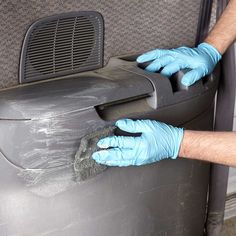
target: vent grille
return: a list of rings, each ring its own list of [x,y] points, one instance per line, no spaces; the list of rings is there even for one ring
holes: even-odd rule
[[[68,75],[84,71],[96,69],[102,67],[103,63],[103,20],[100,14],[96,12],[80,12],[76,13],[62,14],[56,16],[44,18],[33,24],[28,31],[25,38],[22,50],[20,68],[20,83],[53,78],[60,76]]]

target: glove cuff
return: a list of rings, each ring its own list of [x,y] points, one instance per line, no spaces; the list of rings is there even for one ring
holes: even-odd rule
[[[220,53],[215,47],[208,43],[204,42],[204,43],[199,44],[197,48],[201,50],[203,50],[208,54],[211,56],[215,63],[216,65],[220,59],[221,61],[222,55]]]
[[[182,128],[175,128],[176,133],[176,137],[175,138],[177,141],[175,145],[175,147],[173,155],[171,158],[172,159],[177,159],[179,152],[180,148],[184,133],[184,129]]]

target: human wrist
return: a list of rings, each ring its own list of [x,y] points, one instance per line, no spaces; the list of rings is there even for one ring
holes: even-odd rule
[[[184,130],[183,135],[183,136],[180,146],[178,156],[181,157],[186,157],[188,153],[188,143],[189,135],[190,135],[188,130]]]
[[[221,55],[225,54],[224,53],[227,49],[227,45],[225,45],[225,44],[221,42],[217,42],[213,37],[210,36],[208,37],[204,40],[204,43],[208,43],[207,44],[212,46],[213,48],[217,50],[217,52]]]
[[[201,131],[185,130],[184,133],[180,148],[179,155],[179,157],[184,158],[197,159],[197,158],[199,154],[199,149],[201,145],[201,142],[202,138],[205,134]]]

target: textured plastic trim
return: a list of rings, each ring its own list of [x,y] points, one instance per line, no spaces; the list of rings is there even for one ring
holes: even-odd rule
[[[89,71],[103,67],[104,40],[104,21],[102,16],[99,12],[93,11],[81,11],[77,12],[72,12],[60,14],[42,18],[38,20],[31,25],[27,31],[23,42],[20,60],[19,75],[19,80],[20,84],[33,81],[43,80],[74,74],[80,72]],[[74,18],[76,19],[78,17],[85,17],[92,22],[90,23],[94,28],[94,43],[92,46],[91,53],[86,60],[86,61],[80,68],[68,70],[57,72],[54,73],[44,74],[41,72],[36,76],[26,78],[26,63],[29,63],[30,59],[27,59],[27,55],[30,44],[30,38],[36,29],[57,20],[62,20]],[[89,61],[92,60],[92,63]]]

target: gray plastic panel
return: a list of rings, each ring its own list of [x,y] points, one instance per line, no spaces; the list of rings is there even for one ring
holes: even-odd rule
[[[164,161],[158,164],[139,167],[121,168],[111,168],[91,180],[81,183],[75,183],[61,171],[61,175],[56,179],[47,183],[28,186],[22,180],[19,175],[20,171],[8,164],[1,154],[0,159],[1,170],[0,175],[0,183],[3,190],[0,195],[0,201],[5,203],[0,205],[1,218],[0,233],[7,236],[22,235],[79,236],[109,236],[113,235],[132,236],[152,236],[169,234],[175,236],[198,236],[203,235],[203,231],[206,197],[207,182],[209,170],[209,164],[183,160],[173,161]]]
[[[73,112],[83,110],[90,109],[97,105],[138,96],[152,93],[154,90],[152,85],[143,75],[135,76],[131,73],[124,73],[124,71],[118,68],[116,72],[120,75],[119,78],[108,77],[94,73],[85,73],[70,79],[64,79],[51,81],[44,83],[28,85],[4,91],[0,93],[0,119],[37,119],[48,118]]]
[[[209,164],[200,162],[187,160],[165,161],[151,165],[139,167],[119,168],[110,168],[102,173],[84,182],[77,182],[74,170],[74,160],[81,138],[97,130],[113,124],[116,119],[128,117],[135,119],[140,118],[154,119],[193,129],[212,130],[213,124],[213,103],[218,81],[217,73],[187,89],[178,86],[173,89],[181,80],[181,73],[174,76],[175,83],[157,73],[149,73],[139,68],[134,61],[114,57],[106,67],[92,73],[84,73],[77,77],[27,85],[20,88],[9,89],[0,94],[1,113],[0,126],[0,184],[3,190],[0,195],[0,201],[5,203],[0,206],[1,221],[0,233],[8,236],[21,235],[79,236],[108,236],[112,235],[133,236],[168,235],[183,236],[196,236],[203,235],[205,221],[207,194],[209,175]]]
[[[207,77],[202,81],[198,81],[195,85],[185,89],[181,84],[181,79],[184,72],[180,72],[174,75],[172,79],[165,78],[158,73],[151,73],[139,68],[135,61],[128,61],[127,58],[113,58],[106,67],[94,72],[83,73],[67,79],[61,79],[24,86],[3,91],[0,94],[0,119],[40,119],[53,117],[66,114],[70,112],[77,112],[114,102],[125,102],[125,100],[142,98],[146,96],[148,104],[150,109],[155,109],[174,104],[196,97],[201,100],[199,96],[207,92],[208,93],[212,90],[214,94],[219,80],[214,79],[214,75]]]
[[[32,169],[26,169],[12,165],[1,154],[0,163],[1,168],[0,175],[0,183],[3,190],[0,195],[0,201],[5,203],[0,205],[1,219],[0,233],[7,236],[20,235],[38,235],[63,236],[67,235],[74,236],[90,236],[94,235],[101,236],[119,235],[130,236],[153,236],[166,234],[178,236],[196,236],[203,235],[203,230],[205,217],[209,170],[209,164],[200,162],[183,160],[171,161],[164,161],[156,164],[139,167],[119,168],[111,168],[96,177],[82,183],[75,182],[72,165],[74,153],[68,153],[68,147],[78,147],[78,143],[71,140],[104,125],[93,118],[94,114],[85,111],[75,116],[69,115],[63,120],[53,119],[43,123],[32,124],[30,130],[36,133],[26,133],[28,124],[24,122],[6,121],[0,122],[0,127],[5,136],[0,138],[1,145],[10,141],[15,144],[13,156],[20,152],[22,165],[34,167],[44,163],[44,168]],[[185,125],[193,129],[211,129],[213,117],[210,109],[209,110]],[[174,124],[176,110],[169,108],[167,112],[170,121]],[[157,112],[152,118],[158,119],[162,116],[163,112]],[[22,145],[27,145],[27,143],[31,146],[31,150],[26,151]],[[21,143],[18,143],[20,137],[16,133],[20,134]],[[55,168],[47,168],[45,164],[50,166]],[[56,155],[55,150],[61,150]],[[53,133],[54,139],[49,138]],[[49,156],[54,156],[54,161]]]

